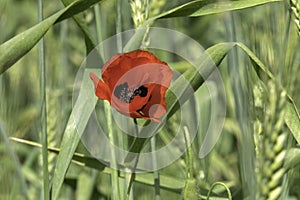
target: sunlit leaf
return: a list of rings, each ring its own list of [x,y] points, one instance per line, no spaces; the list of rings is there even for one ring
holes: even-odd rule
[[[272,2],[277,2],[282,0],[246,0],[230,1],[222,0],[224,1],[195,0],[197,1],[192,1],[182,5],[170,10],[155,17],[155,19],[160,18],[179,17],[183,17],[187,16],[192,17],[197,17],[206,15],[222,13],[223,12],[243,9],[261,5]]]

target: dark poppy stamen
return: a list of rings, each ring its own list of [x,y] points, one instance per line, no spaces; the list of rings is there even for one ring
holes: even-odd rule
[[[134,91],[134,96],[139,96],[143,97],[147,96],[148,90],[145,86],[141,85],[143,86],[141,86],[137,89]]]
[[[131,102],[135,96],[139,96],[143,97],[147,96],[148,90],[145,86],[141,86],[138,88],[134,90],[130,89],[127,82],[124,83],[117,86],[116,87],[114,91],[114,94],[117,98],[126,103],[131,103]]]

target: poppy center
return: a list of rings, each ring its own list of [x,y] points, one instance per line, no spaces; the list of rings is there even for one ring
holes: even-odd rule
[[[114,91],[114,95],[120,100],[126,103],[131,103],[135,96],[139,96],[143,97],[147,96],[148,90],[149,89],[144,86],[143,85],[137,88],[129,88],[127,82],[124,83],[117,86],[116,87]]]

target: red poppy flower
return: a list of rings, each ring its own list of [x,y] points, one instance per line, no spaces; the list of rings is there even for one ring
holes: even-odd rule
[[[135,118],[141,118],[148,119],[159,122],[158,118],[162,117],[166,112],[165,94],[170,84],[173,75],[172,71],[166,63],[161,61],[148,51],[139,50],[131,52],[118,54],[112,57],[102,68],[102,77],[103,81],[98,78],[95,74],[90,73],[90,78],[94,81],[95,93],[97,97],[103,100],[107,100],[110,102],[111,106],[123,114]]]

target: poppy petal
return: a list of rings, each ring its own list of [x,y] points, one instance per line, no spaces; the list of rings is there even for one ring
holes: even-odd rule
[[[166,112],[165,94],[173,76],[173,72],[166,63],[161,61],[148,51],[138,50],[133,52],[117,54],[110,59],[102,68],[102,81],[91,72],[90,76],[94,83],[96,96],[103,100],[107,100],[110,102],[111,106],[123,114],[135,118],[143,118],[157,122],[161,122],[158,118],[162,117]]]
[[[125,73],[131,69],[132,69],[132,59],[131,61],[130,57],[126,56],[123,54],[118,54],[110,59],[108,62],[110,64],[108,68],[106,64],[105,65],[102,69],[102,78],[105,83],[110,87],[108,88],[114,88],[116,84],[119,80],[124,74]]]
[[[152,89],[152,97],[142,111],[148,116],[152,118],[159,118],[163,116],[166,112],[166,107],[165,96],[164,96],[167,89],[167,88],[160,85],[154,84],[150,87],[154,87]]]
[[[110,90],[108,86],[102,81],[93,73],[92,72],[89,74],[91,79],[93,80],[95,91],[97,97],[103,100],[108,100],[109,102],[111,98],[110,97]]]

